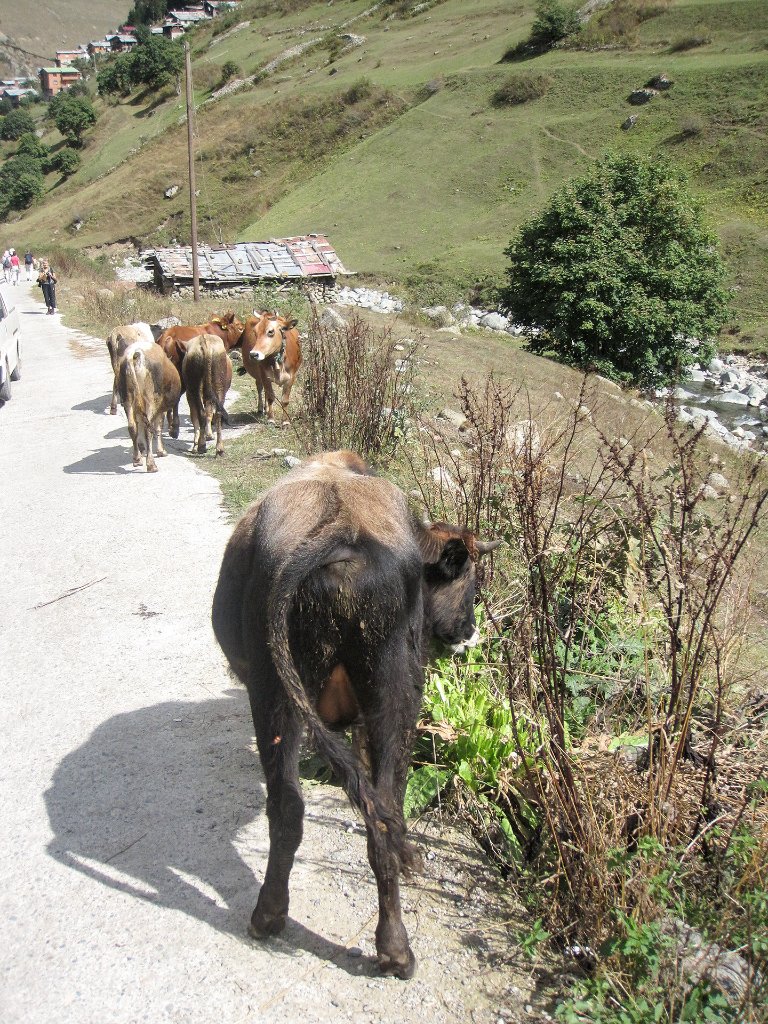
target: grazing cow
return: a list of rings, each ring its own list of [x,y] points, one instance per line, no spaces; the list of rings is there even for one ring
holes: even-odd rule
[[[187,394],[194,431],[193,447],[201,454],[205,453],[207,440],[216,426],[216,455],[224,455],[222,439],[222,421],[228,424],[228,418],[224,405],[225,398],[232,381],[232,364],[222,339],[212,335],[204,334],[190,340],[182,364],[182,381]]]
[[[162,440],[162,427],[164,414],[178,403],[181,387],[179,375],[172,363],[160,348],[153,342],[139,341],[128,347],[121,360],[119,368],[119,388],[120,398],[127,415],[129,432],[133,443],[133,466],[141,465],[140,446],[144,446],[146,454],[146,468],[148,472],[157,472],[157,467],[153,455],[153,441],[157,440],[157,457],[165,456]]]
[[[153,343],[155,339],[150,325],[143,321],[115,328],[108,336],[106,342],[113,371],[113,389],[110,410],[110,415],[116,415],[117,409],[120,360],[128,347],[135,342],[142,341]]]
[[[398,874],[420,867],[418,852],[407,840],[403,806],[406,777],[420,706],[428,648],[433,637],[459,651],[477,641],[474,610],[476,558],[501,542],[481,543],[469,531],[439,523],[428,527],[415,520],[400,489],[371,473],[357,454],[342,451],[325,454],[292,471],[258,499],[239,522],[227,546],[214,597],[212,618],[215,635],[236,675],[248,688],[259,753],[266,778],[270,847],[265,877],[248,931],[259,939],[282,931],[289,906],[289,876],[301,838],[304,807],[298,774],[299,746],[303,724],[365,821],[369,860],[378,885],[379,909],[376,942],[380,970],[404,979],[413,976],[415,961],[401,917]],[[351,725],[365,738],[369,768],[335,731]]]
[[[258,395],[258,416],[265,412],[264,399],[265,394],[267,421],[274,424],[273,406],[275,398],[274,386],[282,388],[282,397],[279,401],[284,413],[284,424],[288,424],[287,407],[296,374],[302,362],[301,347],[295,319],[287,319],[274,312],[263,312],[247,318],[242,336],[242,351],[243,367],[256,380]]]
[[[212,316],[208,323],[194,326],[177,325],[168,328],[157,338],[157,342],[174,365],[181,378],[183,360],[190,340],[203,334],[213,335],[221,338],[227,352],[238,346],[241,341],[244,325],[232,310],[220,315]],[[178,400],[175,406],[168,416],[169,433],[174,439],[179,436]],[[182,394],[184,388],[182,379]]]

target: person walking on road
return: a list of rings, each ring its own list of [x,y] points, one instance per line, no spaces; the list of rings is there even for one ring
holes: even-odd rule
[[[18,286],[20,271],[20,260],[14,248],[10,252],[11,274],[11,283]]]
[[[26,278],[29,282],[32,280],[34,267],[34,257],[31,251],[27,249],[24,256],[24,263],[26,271]]]
[[[56,299],[55,288],[57,281],[56,274],[50,266],[47,260],[42,260],[41,269],[37,279],[39,285],[42,289],[47,308],[47,314],[52,316],[56,311]]]
[[[8,249],[3,251],[2,261],[3,279],[5,283],[8,283],[10,271],[10,253]]]

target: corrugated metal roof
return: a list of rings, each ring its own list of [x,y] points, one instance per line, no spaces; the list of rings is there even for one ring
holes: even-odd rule
[[[259,242],[245,242],[219,246],[198,245],[198,264],[200,283],[208,285],[237,284],[267,280],[331,278],[348,273],[325,235],[312,234]],[[148,250],[141,254],[147,266],[154,271],[156,280],[170,285],[192,282],[192,246],[177,246],[172,248]]]

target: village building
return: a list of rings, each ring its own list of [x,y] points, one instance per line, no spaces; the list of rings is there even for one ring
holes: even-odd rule
[[[230,10],[236,9],[239,4],[239,0],[206,0],[203,4],[203,9],[209,17],[214,17],[221,13],[225,13]]]
[[[98,56],[111,53],[111,43],[106,39],[101,39],[103,40],[91,41],[87,44],[86,49],[88,56],[92,59]]]
[[[165,22],[162,27],[162,31],[163,37],[172,41],[181,38],[185,32],[185,27],[177,22]]]
[[[183,26],[184,28],[188,28],[202,21],[208,20],[211,16],[205,13],[202,7],[200,8],[193,8],[182,10],[172,10],[168,11],[168,19],[171,21]]]
[[[58,67],[63,67],[71,65],[74,60],[83,59],[88,59],[88,52],[86,47],[81,45],[77,49],[69,50],[56,50],[55,63]]]
[[[39,73],[41,88],[44,98],[49,99],[68,89],[76,82],[82,79],[81,73],[76,68],[64,66],[65,67],[56,67],[40,68]]]
[[[0,82],[0,99],[6,99],[11,103],[13,107],[18,107],[23,99],[27,97],[31,98],[38,95],[37,89],[26,85],[21,85],[15,80]],[[24,79],[20,81],[28,81]]]
[[[134,48],[138,42],[135,36],[127,34],[123,34],[117,33],[106,37],[110,45],[111,53],[119,53],[126,52]]]

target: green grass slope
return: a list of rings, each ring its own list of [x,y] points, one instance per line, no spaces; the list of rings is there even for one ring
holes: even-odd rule
[[[768,73],[768,5],[762,0],[618,0],[594,16],[575,43],[528,60],[502,63],[503,54],[527,37],[534,14],[531,0],[451,0],[418,6],[408,0],[372,5],[361,0],[338,0],[332,5],[291,0],[246,0],[236,18],[206,26],[192,37],[197,110],[198,216],[201,236],[208,239],[249,239],[326,230],[348,268],[385,281],[436,280],[458,289],[504,275],[504,249],[516,229],[561,182],[581,172],[605,150],[666,154],[687,170],[719,231],[731,271],[736,315],[729,329],[734,346],[757,349],[768,347],[768,113],[764,96]],[[99,122],[89,137],[81,170],[66,183],[51,177],[45,202],[21,216],[13,232],[40,247],[52,238],[92,247],[129,237],[151,245],[189,236],[186,196],[186,131],[183,100],[171,87],[159,95],[136,96],[103,106]],[[495,105],[493,95],[514,76],[537,77],[544,84],[539,97],[514,105]],[[626,97],[661,71],[675,84],[644,107],[632,107]],[[239,91],[211,102],[224,62],[237,63],[242,79],[257,76]],[[345,33],[364,38],[361,44],[344,49]],[[170,201],[162,193],[173,183],[183,187]],[[635,112],[637,125],[623,132],[621,123]],[[83,222],[77,235],[69,227],[77,217]],[[55,132],[44,141],[59,144]]]

